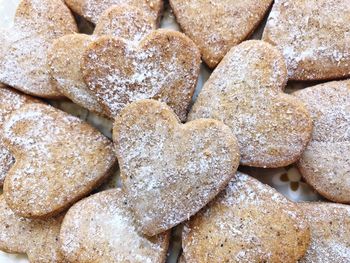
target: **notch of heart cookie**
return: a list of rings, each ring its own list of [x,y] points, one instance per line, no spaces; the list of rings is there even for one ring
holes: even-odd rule
[[[169,30],[157,30],[152,32],[136,46],[130,45],[122,39],[108,36],[104,36],[92,42],[86,49],[81,66],[84,80],[88,87],[113,118],[117,116],[122,108],[134,101],[142,99],[157,99],[166,103],[172,108],[182,121],[186,120],[188,110],[197,81],[199,75],[200,61],[200,55],[199,51],[193,42],[182,33]]]
[[[0,81],[6,84],[31,95],[48,98],[54,98],[63,97],[52,86],[49,79],[46,55],[52,40],[66,34],[77,32],[77,26],[70,11],[61,0],[45,0],[41,1],[35,0],[22,0],[19,5],[16,13],[14,27],[2,30],[0,34],[1,43],[0,50]]]
[[[140,100],[125,107],[116,119],[113,130],[113,139],[115,143],[123,184],[129,203],[142,232],[150,236],[160,233],[182,222],[197,212],[219,193],[234,175],[239,163],[239,154],[237,142],[229,128],[219,121],[208,119],[203,119],[181,124],[175,114],[166,104],[152,100]]]
[[[231,49],[213,73],[203,88],[189,115],[189,120],[200,118],[211,118],[221,120],[230,127],[237,138],[240,148],[242,165],[270,168],[286,166],[298,160],[305,149],[311,138],[312,128],[312,121],[304,104],[291,95],[286,94],[282,91],[287,81],[286,67],[283,56],[276,48],[265,42],[253,40],[245,42]]]

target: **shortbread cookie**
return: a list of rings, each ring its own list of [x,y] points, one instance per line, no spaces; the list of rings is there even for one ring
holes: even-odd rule
[[[306,181],[317,190],[320,194],[329,199],[336,202],[350,203],[350,158],[349,160],[350,149],[350,80],[345,81],[331,82],[304,89],[294,93],[298,98],[305,103],[312,117],[314,125],[312,139],[298,163],[299,169]]]
[[[304,105],[294,97],[282,92],[287,80],[286,67],[282,56],[276,48],[262,41],[247,41],[231,49],[226,56],[205,84],[189,115],[190,120],[201,118],[211,118],[220,120],[231,127],[238,140],[240,148],[242,165],[270,168],[286,166],[296,161],[301,155],[310,139],[312,130],[312,121]]]
[[[25,105],[29,103],[38,103],[40,101],[20,93],[1,84],[0,85],[0,129],[2,128],[6,118],[14,111]],[[14,162],[14,158],[2,141],[2,134],[0,137],[0,186],[2,186],[4,180],[7,173]]]
[[[308,247],[310,239],[310,230],[302,211],[293,203],[272,188],[242,173],[238,173],[236,179],[231,181],[226,190],[206,208],[196,215],[185,225],[183,235],[183,252],[187,263],[244,262],[277,262],[294,263],[304,255]]]
[[[144,39],[140,43],[137,47],[131,45],[122,39],[109,36],[105,36],[101,37],[90,44],[85,52],[82,63],[82,71],[85,82],[90,89],[109,113],[110,117],[115,118],[126,105],[136,100],[153,98],[165,102],[172,108],[182,121],[186,120],[188,108],[198,79],[200,64],[200,55],[199,51],[193,42],[182,33],[168,30],[157,30],[152,32]]]
[[[159,22],[163,6],[163,0],[65,0],[66,4],[75,12],[95,24],[99,21],[100,17],[104,11],[114,5],[129,5],[134,6],[143,10],[143,13],[147,14],[151,16],[155,22]]]
[[[45,220],[39,220],[29,219],[17,216],[7,205],[2,195],[0,197],[0,250],[10,253],[24,253],[28,255],[30,262],[37,263],[61,263],[65,262],[60,251],[60,245],[58,240],[60,228],[63,216],[58,216],[58,217]]]
[[[311,243],[304,257],[298,262],[303,263],[348,263],[350,258],[350,206],[328,203],[318,203],[314,202],[312,203],[300,203],[299,206],[303,211],[309,223],[311,230]]]
[[[7,203],[15,213],[24,217],[42,218],[54,215],[62,211],[100,185],[113,169],[116,161],[112,148],[112,143],[105,137],[89,125],[78,119],[50,106],[38,104],[30,104],[22,107],[10,116],[4,126],[4,140],[16,159],[15,163],[7,174],[4,184],[4,195]]]
[[[209,119],[203,119],[181,124],[171,109],[164,103],[152,100],[143,100],[133,103],[126,107],[115,121],[113,132],[113,138],[120,167],[123,184],[131,207],[140,226],[141,231],[147,235],[152,236],[167,230],[185,220],[202,208],[221,191],[235,174],[239,161],[239,154],[237,142],[229,127],[218,121]]]
[[[104,191],[84,199],[73,206],[68,212],[63,222],[60,235],[61,249],[63,253],[69,262],[90,263],[102,262],[115,263],[133,262],[134,263],[164,263],[166,257],[169,241],[169,232],[151,238],[141,235],[138,231],[128,207],[128,200],[120,189],[114,189],[112,190]]]
[[[209,0],[191,0],[187,1],[179,0],[169,0],[177,20],[183,30],[197,45],[201,51],[203,59],[210,68],[214,68],[231,48],[249,37],[263,19],[273,0],[262,0],[258,1],[252,0],[239,1],[235,0],[207,1]]]
[[[263,39],[278,47],[282,52],[286,60],[287,64],[289,78],[293,80],[311,80],[332,79],[350,76],[350,48],[348,44],[350,41],[350,15],[350,0],[277,0],[273,7],[263,34]]]
[[[61,0],[22,0],[19,5],[16,14],[14,27],[0,31],[0,81],[6,84],[29,94],[41,97],[50,98],[56,98],[61,96],[59,92],[50,84],[47,63],[47,51],[51,44],[52,40],[64,35],[73,33],[77,31],[77,27],[73,17],[69,10]]]
[[[76,34],[66,35],[54,41],[48,53],[48,63],[50,67],[50,73],[56,89],[74,102],[100,115],[107,115],[95,96],[87,87],[82,78],[81,68],[80,64],[87,45],[91,43],[96,35],[111,35],[122,38],[128,41],[135,43],[140,40],[151,31],[155,29],[156,25],[150,16],[142,13],[142,10],[131,6],[113,6],[102,14],[101,18],[94,32],[94,36],[90,36],[83,34]]]

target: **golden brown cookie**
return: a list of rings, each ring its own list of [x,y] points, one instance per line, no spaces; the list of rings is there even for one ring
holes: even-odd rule
[[[201,51],[203,59],[210,68],[214,68],[231,48],[248,38],[263,19],[273,0],[262,0],[258,1],[252,0],[222,0],[218,1],[198,0],[169,0],[177,20],[183,30],[197,45]]]
[[[132,103],[123,109],[119,117],[115,121],[113,131],[113,138],[120,167],[123,186],[132,209],[143,233],[149,236],[155,235],[173,227],[197,212],[220,192],[234,175],[239,163],[239,154],[237,142],[229,128],[219,121],[208,119],[203,119],[181,124],[172,110],[164,103],[152,100],[142,100]]]
[[[169,232],[151,238],[141,235],[138,231],[128,207],[128,201],[120,188],[101,192],[82,200],[73,206],[68,212],[64,219],[62,226],[60,235],[61,249],[68,261],[72,263],[94,263],[98,262],[119,263],[129,262],[138,263],[164,263],[165,261],[169,242]]]
[[[276,262],[294,263],[305,254],[310,240],[310,233],[308,224],[301,210],[293,203],[272,188],[242,173],[237,173],[236,179],[232,180],[223,193],[203,210],[197,214],[185,225],[183,233],[183,253],[187,263],[224,262]]]
[[[197,81],[199,73],[200,61],[200,55],[199,51],[193,42],[182,33],[169,30],[157,30],[152,32],[143,39],[137,47],[129,44],[122,39],[109,36],[100,37],[89,45],[83,57],[82,66],[83,77],[88,87],[96,96],[100,102],[105,108],[111,118],[115,118],[119,114],[120,110],[130,103],[142,99],[157,99],[166,103],[172,108],[182,121],[186,120],[187,112]]]
[[[312,203],[299,203],[298,205],[303,211],[309,223],[311,230],[311,243],[304,257],[298,262],[303,263],[348,263],[350,258],[350,206],[328,203],[322,203],[314,202]]]
[[[0,194],[0,250],[10,253],[26,253],[31,263],[61,263],[65,262],[63,256],[60,251],[60,245],[58,240],[61,223],[63,219],[63,215],[58,217],[45,220],[39,220],[29,219],[17,216],[8,206],[5,201],[4,197]]]
[[[159,22],[162,11],[163,5],[163,0],[65,0],[66,4],[75,12],[95,24],[98,22],[103,12],[112,6],[129,5],[134,6],[143,10],[143,13],[147,14],[151,16],[155,22]]]
[[[4,85],[0,84],[0,128],[2,128],[6,118],[14,111],[18,109],[24,105],[31,103],[40,103],[40,101],[18,92]],[[14,162],[14,158],[2,141],[2,135],[0,141],[0,186],[2,186],[3,182],[8,171]]]
[[[277,49],[262,41],[246,41],[232,49],[221,62],[204,86],[189,115],[190,120],[201,118],[210,118],[221,120],[231,128],[237,137],[240,148],[242,165],[269,168],[286,166],[294,162],[300,157],[311,137],[312,122],[305,106],[293,96],[282,93],[287,80],[285,64],[283,58]]]
[[[276,46],[283,54],[286,60],[287,64],[289,78],[293,80],[316,80],[340,78],[350,76],[350,48],[348,44],[350,41],[350,36],[349,32],[350,28],[350,0],[280,0],[275,2],[266,25],[263,36],[264,40]]]
[[[50,84],[47,62],[47,52],[53,40],[67,34],[77,32],[77,27],[73,17],[69,10],[61,0],[22,0],[19,5],[16,13],[14,26],[9,29],[4,29],[0,31],[0,81],[21,91],[36,96],[48,98],[54,98],[61,97],[60,93]]]
[[[4,195],[7,203],[15,213],[24,217],[43,218],[57,214],[67,208],[73,203],[86,195],[102,183],[114,168],[116,161],[112,148],[112,143],[105,137],[89,125],[78,119],[50,106],[38,104],[32,104],[21,107],[10,116],[4,126],[4,141],[16,159],[15,163],[7,174],[4,184]]]
[[[296,97],[305,103],[313,119],[314,127],[311,141],[298,162],[298,168],[307,182],[318,192],[325,197],[335,202],[350,203],[350,161],[349,157],[350,151],[350,80],[330,82],[307,88],[294,93]]]

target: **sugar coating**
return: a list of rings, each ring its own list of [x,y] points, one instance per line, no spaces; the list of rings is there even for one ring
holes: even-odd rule
[[[187,112],[197,81],[199,73],[200,61],[200,56],[199,51],[193,42],[181,33],[168,30],[158,30],[151,33],[136,46],[127,42],[122,39],[108,36],[101,37],[90,44],[85,52],[83,59],[82,66],[83,77],[88,87],[97,97],[100,102],[109,112],[110,117],[114,118],[118,115],[121,109],[131,102],[143,99],[157,99],[168,104],[172,108],[182,121],[186,120]]]
[[[350,80],[330,82],[310,87],[294,93],[296,97],[304,102],[313,119],[314,127],[311,141],[299,161],[298,165],[303,176],[320,194],[331,200],[338,202],[350,203],[350,158],[348,157],[350,152]]]
[[[61,97],[51,84],[48,72],[47,61],[47,52],[52,40],[66,34],[77,32],[77,27],[73,18],[68,8],[63,4],[61,0],[22,0],[20,3],[16,13],[14,27],[0,31],[0,81],[24,92],[32,95],[49,98]]]
[[[113,152],[111,142],[96,130],[82,121],[50,106],[38,104],[24,105],[9,117],[3,128],[4,138],[5,143],[17,160],[8,173],[4,185],[4,194],[6,201],[13,210],[21,216],[41,218],[51,216],[58,213],[66,208],[72,203],[84,196],[100,184],[109,174],[113,168],[116,161]]]
[[[306,80],[331,79],[345,77],[350,75],[349,67],[350,65],[350,50],[348,44],[350,40],[350,19],[349,15],[350,9],[350,0],[313,0],[309,1],[301,0],[277,0],[274,4],[264,31],[263,39],[276,46],[284,55],[287,65],[289,78],[296,80]]]
[[[69,262],[83,262],[87,263],[110,262],[125,262],[146,263],[165,262],[169,239],[169,233],[164,233],[156,237],[150,238],[141,235],[138,231],[128,207],[128,200],[120,188],[111,190],[104,191],[89,197],[75,204],[68,212],[62,225],[60,236],[61,248],[63,253]]]
[[[183,233],[183,254],[187,263],[206,262],[295,262],[304,255],[309,243],[309,227],[300,209],[272,188],[244,174],[238,172],[236,176],[222,193],[204,209],[196,215],[185,225]]]
[[[177,22],[179,23],[183,31],[197,44],[201,51],[204,60],[209,67],[214,68],[231,48],[249,37],[254,30],[259,24],[272,3],[272,0],[262,0],[258,1],[244,0],[224,0],[218,1],[212,0],[208,1],[200,0],[169,0],[175,14]]]
[[[88,20],[95,24],[97,24],[103,12],[112,6],[116,6],[127,5],[134,6],[143,10],[143,12],[151,16],[155,22],[159,21],[161,13],[163,6],[163,0],[65,0],[66,4],[75,12],[84,17]]]
[[[63,216],[58,216],[58,217],[45,220],[37,220],[24,218],[17,215],[8,207],[2,194],[0,197],[0,249],[10,253],[27,253],[30,262],[41,263],[60,263],[65,262],[61,253],[58,240],[60,228]]]
[[[258,167],[279,167],[286,166],[294,162],[300,157],[311,137],[312,123],[305,106],[295,98],[282,92],[287,80],[285,63],[282,56],[277,49],[262,41],[246,41],[232,49],[221,62],[204,86],[189,115],[189,120],[201,118],[212,118],[222,121],[230,127],[238,139],[241,155],[241,164]]]
[[[309,221],[311,229],[311,243],[304,257],[298,262],[303,263],[311,262],[314,263],[331,263],[335,262],[340,263],[345,263],[349,262],[350,254],[350,206],[330,203],[300,203],[299,207],[303,210],[307,220]]]
[[[238,146],[234,137],[229,128],[222,123],[214,120],[198,120],[182,125],[166,104],[151,100],[142,100],[131,104],[125,108],[115,122],[113,130],[113,137],[120,167],[123,186],[128,198],[129,203],[142,232],[150,236],[160,233],[174,226],[187,219],[204,206],[222,190],[234,175],[238,166],[239,158]]]

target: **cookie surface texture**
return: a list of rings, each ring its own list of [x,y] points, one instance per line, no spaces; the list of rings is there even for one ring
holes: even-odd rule
[[[15,213],[24,217],[43,218],[57,214],[67,208],[73,203],[88,194],[104,180],[114,168],[116,159],[112,149],[112,143],[100,133],[89,125],[78,119],[50,106],[34,104],[21,107],[10,116],[4,126],[4,141],[16,159],[15,163],[7,174],[4,184],[4,195],[7,203]]]
[[[116,120],[113,131],[113,139],[115,143],[124,189],[142,232],[149,236],[155,235],[173,227],[194,214],[218,194],[235,174],[239,160],[239,154],[237,142],[229,128],[222,123],[215,120],[202,119],[187,123],[182,125],[176,116],[166,104],[152,100],[142,100],[131,104],[124,109]]]
[[[186,1],[180,0],[171,0],[170,2],[176,18],[182,29],[197,45],[201,51],[203,59],[210,68],[214,68],[231,48],[248,38],[263,19],[273,1],[269,0],[256,1],[246,0],[223,0],[219,1],[197,0],[190,0]]]
[[[275,45],[283,54],[287,62],[288,74],[289,78],[293,80],[318,80],[342,78],[350,75],[349,62],[350,64],[350,48],[348,45],[350,38],[349,32],[350,28],[350,0],[313,0],[309,1],[301,0],[277,0],[274,4],[264,31],[263,40]]]
[[[288,200],[274,189],[242,173],[237,173],[236,179],[232,180],[226,189],[204,209],[193,217],[184,227],[182,242],[184,256],[186,263],[245,262],[295,262],[303,256],[309,244],[310,234],[309,227],[303,214],[297,205]]]
[[[60,238],[62,251],[69,262],[94,263],[100,262],[119,263],[127,262],[144,263],[165,263],[169,240],[169,233],[164,233],[151,238],[141,235],[138,231],[128,207],[127,200],[125,196],[120,189],[114,189],[101,192],[82,200],[76,204],[68,211],[61,229]]]
[[[325,197],[335,202],[350,203],[350,161],[349,157],[350,149],[350,80],[330,82],[318,85],[301,90],[294,93],[296,97],[305,103],[312,117],[314,125],[312,137],[311,141],[298,162],[298,167],[304,178],[315,190]]]
[[[19,5],[15,17],[14,27],[7,29],[3,29],[0,33],[0,81],[25,93],[36,96],[47,98],[57,98],[63,96],[50,84],[49,69],[47,65],[47,52],[53,40],[67,34],[71,34],[77,31],[77,26],[73,17],[69,10],[61,0],[22,0]]]
[[[304,104],[294,97],[283,92],[287,78],[285,62],[279,51],[269,44],[262,41],[246,41],[232,49],[221,62],[204,86],[197,100],[194,104],[189,115],[189,120],[200,118],[212,118],[222,121],[231,128],[238,140],[240,148],[242,165],[270,168],[286,166],[296,161],[300,157],[311,137],[312,127],[311,119]]]

